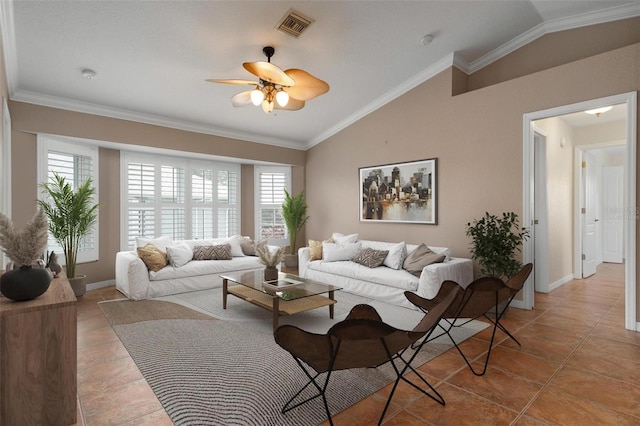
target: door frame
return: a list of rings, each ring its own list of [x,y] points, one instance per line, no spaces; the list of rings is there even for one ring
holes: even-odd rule
[[[544,201],[538,205],[534,202],[533,220],[539,222],[534,224],[530,227],[531,233],[531,237],[535,238],[534,255],[534,268],[532,273],[534,280],[534,285],[535,291],[549,293],[549,255],[548,205],[547,166],[547,133],[534,125],[534,179],[535,177],[534,190],[536,186],[542,186],[544,191],[543,196]],[[536,134],[542,138],[541,142],[535,142]],[[538,199],[540,202],[540,189],[537,190]],[[536,171],[544,172],[541,177]]]
[[[627,136],[625,174],[625,202],[624,229],[625,235],[632,237],[625,240],[625,327],[630,330],[636,331],[640,330],[640,324],[636,319],[636,225],[637,213],[635,209],[636,203],[636,190],[637,100],[637,92],[630,92],[621,94],[548,109],[524,114],[523,119],[523,226],[528,227],[533,225],[534,192],[534,134],[533,121],[615,104],[626,104],[627,110]],[[534,285],[531,276],[525,284],[522,301],[518,301],[514,306],[526,309],[532,309],[534,302]],[[524,243],[522,251],[524,263],[533,262],[535,234]]]

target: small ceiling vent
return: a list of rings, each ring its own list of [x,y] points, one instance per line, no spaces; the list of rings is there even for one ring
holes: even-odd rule
[[[314,22],[314,20],[308,17],[293,9],[290,9],[276,26],[275,29],[282,32],[297,38],[310,24]]]

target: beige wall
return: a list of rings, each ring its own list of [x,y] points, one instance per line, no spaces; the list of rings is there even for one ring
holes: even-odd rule
[[[548,231],[548,246],[549,284],[553,284],[573,275],[573,168],[574,164],[573,155],[573,129],[565,123],[562,119],[554,117],[548,119],[536,121],[534,125],[546,134],[547,185]],[[565,145],[561,144],[563,138]]]
[[[9,106],[12,119],[12,210],[16,225],[21,226],[35,213],[35,201],[39,195],[37,187],[36,152],[36,133],[45,133],[132,145],[172,149],[179,145],[183,152],[201,153],[240,159],[246,164],[253,161],[274,162],[293,165],[293,189],[296,193],[304,188],[304,170],[305,152],[296,150],[253,143],[121,120],[18,102],[10,102]],[[115,254],[120,248],[119,232],[120,228],[120,150],[101,148],[99,152],[100,170],[100,202],[99,261],[78,265],[78,273],[87,274],[89,283],[107,281],[115,278]],[[241,168],[241,178],[242,232],[253,236],[253,189],[253,165],[243,164]]]
[[[469,240],[465,234],[465,224],[486,212],[514,211],[522,217],[522,172],[523,114],[640,89],[640,44],[636,44],[455,96],[453,85],[460,86],[458,71],[445,71],[309,150],[307,154],[307,193],[313,217],[321,217],[322,221],[311,221],[307,227],[308,238],[323,240],[334,231],[359,233],[362,238],[450,246],[454,255],[469,257]],[[439,222],[437,226],[402,224],[360,223],[358,217],[358,167],[438,157]],[[325,164],[333,164],[329,171]]]
[[[574,129],[574,135],[575,139],[574,144],[577,146],[581,146],[614,142],[624,142],[626,139],[626,121],[617,121],[598,125],[578,127]]]
[[[485,67],[469,77],[467,89],[473,90],[558,66],[591,56],[635,44],[640,42],[640,17],[627,19],[547,34],[541,37]]]

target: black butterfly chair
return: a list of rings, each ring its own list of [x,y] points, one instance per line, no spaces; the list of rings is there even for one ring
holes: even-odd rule
[[[520,346],[519,342],[500,322],[513,299],[520,291],[531,272],[533,265],[530,263],[525,265],[519,272],[506,282],[496,277],[485,277],[474,280],[465,290],[453,281],[444,281],[441,289],[453,289],[456,293],[455,299],[443,316],[448,326],[440,326],[445,332],[429,338],[433,339],[442,335],[447,334],[473,373],[478,376],[483,376],[486,372],[497,328],[501,330]],[[488,350],[482,371],[476,371],[453,338],[450,333],[453,328],[463,326],[473,320],[483,316],[493,324],[493,329]],[[442,295],[438,294],[434,299],[425,299],[412,292],[405,292],[406,298],[426,313],[440,304]]]
[[[283,414],[318,397],[322,398],[330,424],[333,424],[325,393],[333,371],[357,368],[377,367],[390,361],[397,377],[379,421],[379,425],[383,419],[400,379],[404,381],[442,405],[446,404],[443,397],[410,365],[456,296],[454,289],[445,290],[440,293],[442,301],[431,308],[418,325],[411,331],[400,330],[383,322],[375,309],[368,305],[358,305],[353,308],[346,319],[336,324],[325,334],[314,334],[291,325],[280,326],[274,332],[276,342],[291,354],[309,379],[308,383],[282,407]],[[418,377],[434,394],[431,394],[403,376],[409,370],[414,372]],[[304,400],[294,403],[300,394],[311,385],[317,389],[316,394]],[[423,337],[422,342],[408,359],[403,358],[404,352]],[[326,372],[326,377],[323,381],[319,376]]]

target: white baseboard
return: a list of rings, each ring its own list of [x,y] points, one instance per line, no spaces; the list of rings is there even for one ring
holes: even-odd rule
[[[569,274],[561,279],[549,284],[549,292],[560,287],[565,284],[573,280],[574,278],[573,274]]]
[[[549,292],[573,280],[573,273],[558,280],[553,283],[550,283],[549,288]],[[525,309],[523,300],[514,299],[509,306],[520,309]],[[535,307],[535,300],[534,305]]]
[[[86,286],[86,291],[96,290],[97,289],[115,285],[115,279],[111,280],[110,280],[99,282],[88,284]]]
[[[521,309],[525,309],[524,306],[524,302],[523,300],[519,300],[515,299],[511,302],[510,307]]]

